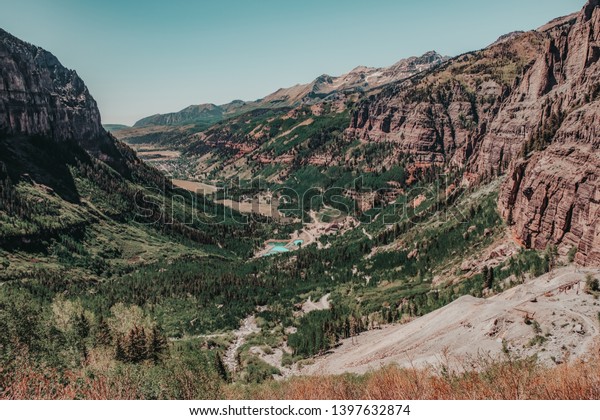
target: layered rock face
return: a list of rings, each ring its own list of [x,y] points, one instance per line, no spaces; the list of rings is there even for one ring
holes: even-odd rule
[[[434,71],[420,74],[406,81],[388,86],[378,95],[362,103],[353,116],[352,124],[346,133],[349,137],[357,137],[365,141],[393,143],[398,154],[403,154],[420,163],[436,163],[465,167],[475,153],[479,153],[483,138],[492,130],[491,126],[502,109],[519,77],[536,57],[543,34],[533,32],[521,35],[513,41],[497,43],[487,49],[455,58]],[[494,171],[507,166],[511,156],[501,156],[500,162],[493,166]]]
[[[555,141],[543,152],[535,153],[528,159],[519,160],[514,163],[507,179],[502,188],[499,203],[500,210],[518,240],[527,246],[542,249],[549,244],[559,244],[564,254],[572,247],[577,247],[576,263],[600,266],[600,103],[595,102],[572,112],[556,134]]]
[[[566,253],[573,247],[577,247],[576,261],[581,264],[600,265],[600,136],[600,0],[591,0],[579,13],[556,20],[535,31],[511,34],[481,51],[457,57],[438,69],[390,86],[377,95],[362,103],[354,113],[347,135],[372,142],[392,142],[397,155],[407,155],[415,162],[453,166],[465,169],[465,182],[480,181],[507,174],[499,197],[499,208],[518,242],[541,250],[549,244],[558,245],[560,252]]]
[[[88,142],[106,135],[101,125],[100,115],[96,103],[83,82],[74,71],[64,68],[55,56],[40,48],[24,42],[0,29],[0,133],[7,136],[38,135],[59,141],[71,139],[81,142]]]
[[[553,108],[542,117],[548,120],[551,115],[561,114],[555,133],[546,148],[514,161],[501,191],[499,207],[518,240],[531,247],[543,248],[550,244],[558,244],[563,253],[572,247],[577,247],[576,262],[589,265],[600,265],[600,2],[596,0],[588,3],[572,25],[558,33],[548,42],[546,52],[538,61],[547,64],[540,68],[546,76],[545,95],[548,99],[546,109]]]

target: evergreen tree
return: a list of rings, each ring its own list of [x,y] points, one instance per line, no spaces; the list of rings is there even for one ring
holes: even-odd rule
[[[147,359],[148,355],[148,351],[147,346],[145,329],[142,327],[135,326],[129,331],[128,339],[126,345],[126,353],[128,361],[134,363],[138,363]]]
[[[548,271],[552,271],[555,266],[558,255],[558,250],[556,246],[556,245],[547,244],[549,245],[546,248],[545,258],[547,262],[547,267]]]
[[[100,318],[96,326],[95,331],[95,341],[97,345],[110,345],[112,341],[112,338],[109,326],[101,315]]]
[[[90,327],[89,322],[83,312],[80,315],[76,317],[74,324],[75,331],[78,337],[82,339],[84,339],[88,337],[90,332]]]
[[[484,265],[483,270],[482,268],[482,273],[484,288],[488,288],[489,269],[487,265]]]
[[[229,373],[222,359],[222,357],[220,353],[219,352],[215,352],[215,357],[214,361],[215,369],[217,373],[223,380],[228,382],[230,379]]]
[[[160,362],[163,358],[164,354],[168,349],[168,342],[166,337],[162,331],[156,326],[154,326],[151,333],[151,337],[149,341],[148,352],[148,356],[155,364]]]
[[[128,359],[122,337],[120,336],[119,336],[116,341],[115,350],[115,358],[117,361],[126,362],[128,361]]]
[[[487,272],[484,277],[485,287],[486,288],[491,290],[493,286],[494,276],[494,272],[493,268],[489,268],[487,271]],[[487,265],[485,268],[487,269]]]

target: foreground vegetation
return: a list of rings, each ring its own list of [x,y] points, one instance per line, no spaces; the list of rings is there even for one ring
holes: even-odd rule
[[[39,372],[27,364],[18,365],[10,382],[4,376],[0,382],[0,397],[8,399],[146,399],[150,398],[177,399],[287,399],[310,400],[314,399],[359,400],[483,399],[488,400],[497,399],[600,400],[600,358],[597,353],[585,361],[579,361],[550,368],[540,366],[534,359],[516,360],[507,356],[505,360],[497,361],[481,358],[476,369],[465,372],[452,372],[441,366],[429,369],[401,369],[392,365],[365,375],[347,375],[316,377],[300,377],[278,382],[273,382],[257,385],[232,385],[222,381],[215,381],[203,372],[188,366],[179,366],[169,373],[151,368],[126,368],[117,375],[90,371],[53,371]],[[157,386],[156,378],[162,374],[166,380]]]

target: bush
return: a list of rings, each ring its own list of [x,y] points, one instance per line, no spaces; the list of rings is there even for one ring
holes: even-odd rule
[[[577,252],[577,248],[576,247],[572,247],[569,251],[567,255],[568,261],[569,263],[573,263],[575,259],[575,256]]]
[[[596,279],[593,275],[588,273],[587,275],[586,273],[586,293],[591,294],[593,294],[600,291],[600,285],[598,279]]]

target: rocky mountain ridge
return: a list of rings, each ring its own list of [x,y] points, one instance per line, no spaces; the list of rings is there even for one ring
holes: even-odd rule
[[[388,67],[378,68],[359,66],[347,73],[337,77],[324,74],[308,84],[298,84],[292,87],[280,89],[257,102],[261,104],[274,104],[279,103],[288,106],[296,106],[302,104],[309,104],[328,97],[336,92],[341,92],[350,90],[365,91],[379,87],[383,85],[405,79],[442,63],[450,58],[441,55],[434,51],[429,51],[419,57],[412,57],[401,60]]]
[[[56,140],[79,139],[94,139],[106,134],[101,125],[100,115],[96,103],[85,85],[75,71],[64,68],[55,56],[45,50],[22,41],[0,29],[0,132],[6,135],[38,135],[50,137]]]
[[[419,72],[430,68],[443,62],[449,58],[441,55],[434,51],[430,51],[419,57],[412,57],[403,59],[388,67],[378,68],[360,66],[341,76],[322,75],[311,82],[306,84],[300,84],[287,88],[282,88],[256,101],[247,101],[235,100],[229,103],[221,105],[209,104],[191,105],[177,112],[162,114],[158,114],[144,118],[136,122],[133,127],[138,128],[153,126],[180,126],[188,124],[205,124],[214,123],[226,118],[259,108],[295,107],[304,104],[313,104],[337,92],[355,89],[362,91],[382,86],[382,85],[407,78]]]

